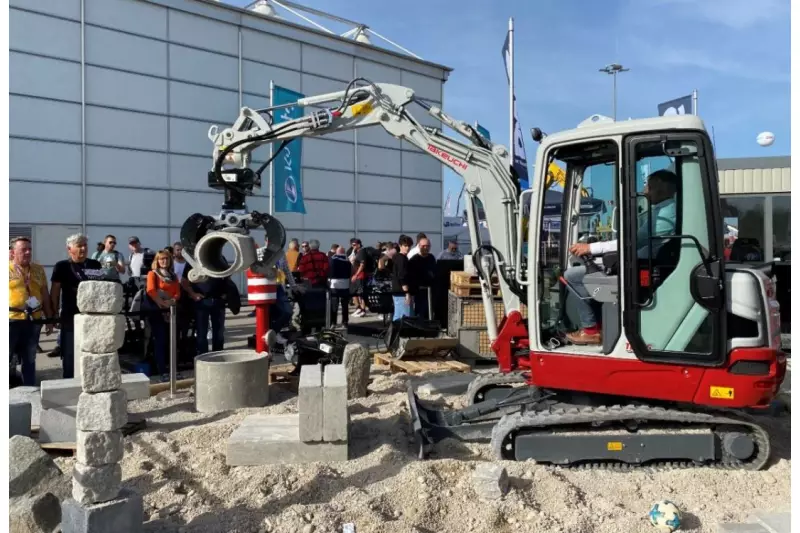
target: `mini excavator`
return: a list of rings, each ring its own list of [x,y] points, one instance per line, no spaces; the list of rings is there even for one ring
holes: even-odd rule
[[[357,78],[338,92],[302,98],[292,105],[308,108],[304,117],[277,123],[277,107],[261,109],[242,108],[234,126],[220,131],[215,125],[208,131],[213,146],[213,164],[207,184],[226,193],[220,215],[192,214],[181,229],[184,257],[193,267],[189,277],[224,277],[248,268],[268,274],[285,245],[284,227],[273,216],[248,210],[244,200],[261,182],[261,173],[291,140],[377,125],[461,175],[466,185],[468,229],[481,286],[488,333],[500,372],[478,376],[469,387],[464,409],[438,410],[418,399],[412,386],[408,392],[408,408],[421,459],[443,438],[490,442],[497,459],[530,460],[568,467],[601,467],[623,469],[646,465],[761,469],[770,455],[769,436],[750,412],[769,407],[785,375],[786,358],[780,347],[780,320],[774,285],[766,268],[725,263],[715,157],[712,144],[700,118],[684,115],[617,122],[597,114],[572,129],[548,135],[534,127],[533,136],[538,145],[532,190],[521,190],[506,147],[490,142],[471,127],[416,96],[411,88]],[[610,230],[600,237],[584,224],[581,207],[597,168],[608,177],[607,203],[611,207]],[[580,299],[597,310],[602,341],[595,345],[572,344],[564,335],[576,326],[570,308]],[[666,170],[672,178],[672,218],[669,232],[653,231],[663,223],[648,194],[646,180],[653,170]],[[409,111],[413,103],[466,140],[457,140],[417,121]],[[602,257],[574,256],[569,251],[577,242],[610,241]],[[541,239],[555,212],[559,216],[558,253],[546,253]],[[270,160],[255,170],[250,168],[252,150],[269,143],[281,143]],[[551,173],[555,162],[563,172],[557,180],[563,189],[556,212],[552,210]],[[585,268],[584,292],[575,290],[564,274],[568,268]],[[491,276],[498,277],[505,316],[495,317]],[[478,200],[484,208],[491,242],[481,243],[477,210]],[[249,232],[257,227],[265,230],[267,245],[259,248]],[[232,244],[237,258],[231,263],[221,259],[224,245]],[[523,218],[522,205],[531,209]]]

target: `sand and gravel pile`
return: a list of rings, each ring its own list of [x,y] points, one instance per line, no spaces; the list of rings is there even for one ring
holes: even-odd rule
[[[214,415],[194,413],[191,399],[171,401],[148,400],[130,403],[129,411],[145,414],[149,428],[127,438],[123,469],[124,484],[144,494],[147,532],[291,533],[341,533],[343,524],[354,523],[358,533],[493,532],[627,533],[656,531],[646,521],[646,513],[656,500],[671,499],[685,512],[683,531],[713,532],[720,521],[741,521],[756,510],[787,509],[790,503],[790,417],[773,418],[766,423],[773,441],[773,458],[767,472],[750,472],[707,469],[622,473],[557,469],[531,463],[504,462],[510,479],[510,491],[502,501],[483,502],[476,496],[471,473],[479,462],[492,460],[488,445],[467,445],[450,441],[439,444],[432,459],[419,462],[411,440],[405,403],[408,376],[373,370],[369,397],[350,402],[351,423],[350,460],[344,463],[231,467],[225,465],[225,446],[227,438],[245,416],[255,412],[296,413],[296,395],[281,386],[273,386],[269,408]],[[460,405],[458,396],[440,397],[443,404]],[[70,469],[72,459],[59,459],[62,469]]]

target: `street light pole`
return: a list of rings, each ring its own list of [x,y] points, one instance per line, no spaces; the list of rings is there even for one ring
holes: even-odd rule
[[[617,114],[617,74],[621,72],[626,72],[631,69],[625,68],[619,64],[613,63],[615,64],[610,64],[599,70],[599,71],[613,76],[613,118],[616,122]]]

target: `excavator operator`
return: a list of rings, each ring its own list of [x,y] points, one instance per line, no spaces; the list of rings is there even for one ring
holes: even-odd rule
[[[675,200],[678,178],[676,174],[669,170],[659,170],[649,175],[643,192],[649,201],[653,217],[652,227],[655,236],[662,236],[674,234],[677,213]],[[602,335],[595,312],[589,302],[590,297],[582,280],[586,274],[586,265],[568,267],[564,274],[564,278],[582,299],[574,298],[580,318],[580,329],[565,335],[570,342],[577,345],[602,345]],[[590,243],[576,243],[570,247],[569,252],[577,257],[586,256],[597,256],[617,251],[618,244],[617,240]],[[638,228],[636,239],[638,247],[638,257],[646,259],[649,253],[650,227],[648,221],[649,211],[639,213]],[[654,255],[664,241],[655,241],[652,245]]]

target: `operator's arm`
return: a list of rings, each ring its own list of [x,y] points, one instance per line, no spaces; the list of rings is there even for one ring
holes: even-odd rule
[[[611,241],[600,241],[593,243],[589,244],[589,250],[591,254],[596,256],[601,255],[612,252],[616,252],[618,247],[618,240],[613,240]]]

